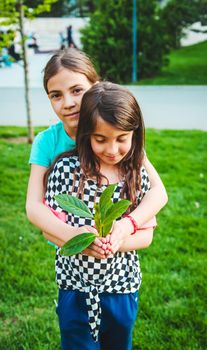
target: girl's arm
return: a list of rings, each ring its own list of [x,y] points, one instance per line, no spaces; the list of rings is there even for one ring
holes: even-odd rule
[[[130,216],[136,221],[137,227],[141,227],[160,211],[167,202],[168,198],[165,188],[157,172],[146,156],[145,156],[143,164],[145,167],[149,177],[150,183],[150,189],[145,195],[142,199],[140,203],[135,210],[130,213]],[[122,218],[122,220],[116,221],[111,232],[110,237],[110,242],[112,246],[112,252],[114,253],[118,250],[122,243],[126,238],[130,236],[134,229],[132,222],[127,218]]]
[[[62,240],[57,238],[56,238],[53,236],[45,232],[43,232],[43,236],[46,237],[44,238],[51,242],[55,244],[56,246],[61,247],[66,243]]]
[[[143,164],[148,174],[150,182],[150,190],[146,193],[141,202],[135,210],[130,214],[135,220],[138,226],[141,227],[154,216],[167,204],[168,198],[164,185],[161,179],[156,170],[146,156],[145,156]]]
[[[44,235],[49,235],[49,240],[55,244],[59,242],[61,246],[74,236],[83,232],[97,232],[93,227],[87,227],[87,231],[85,226],[77,228],[75,228],[65,223],[59,219],[52,213],[50,209],[43,204],[44,192],[43,181],[44,175],[47,169],[46,167],[40,166],[32,163],[31,167],[31,171],[28,186],[26,205],[26,210],[28,219],[43,232],[48,232]]]
[[[126,239],[121,242],[117,242],[117,246],[113,246],[112,249],[114,248],[114,251],[111,250],[110,243],[108,242],[109,246],[107,248],[107,245],[105,251],[101,248],[97,249],[97,247],[94,243],[89,246],[83,253],[83,254],[90,255],[97,258],[98,259],[103,259],[107,257],[108,256],[112,256],[116,251],[125,252],[136,250],[144,249],[150,246],[152,242],[154,229],[151,226],[150,228],[142,229],[139,230],[133,235],[128,236]]]
[[[149,229],[138,230],[135,234],[130,236],[125,240],[123,242],[119,249],[119,251],[124,252],[135,250],[145,249],[151,245],[153,238],[153,228],[147,228]]]
[[[149,191],[145,195],[140,203],[135,210],[130,213],[130,216],[132,216],[137,224],[138,227],[141,227],[160,211],[164,206],[167,202],[168,198],[165,188],[157,172],[146,156],[143,163],[147,171],[149,178],[151,187]],[[130,221],[123,218],[115,223],[112,230],[111,235],[120,235],[124,238],[129,235],[133,232],[133,226]]]
[[[106,250],[103,250],[104,245],[103,244],[99,238],[96,238],[94,242],[81,253],[89,256],[93,256],[93,257],[98,259],[102,259],[106,258],[105,251]],[[52,242],[58,246],[58,247],[62,247],[66,242],[63,241],[45,232],[43,232],[44,237],[48,240]],[[88,232],[92,232],[89,230],[92,228],[89,226],[84,226],[84,228],[88,227]],[[86,229],[84,229],[84,232],[86,232]]]

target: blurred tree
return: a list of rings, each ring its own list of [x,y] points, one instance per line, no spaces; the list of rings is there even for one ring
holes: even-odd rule
[[[64,17],[71,16],[86,17],[88,16],[95,11],[96,6],[98,2],[98,0],[57,0],[56,2],[51,5],[51,8],[49,12],[44,11],[37,16],[40,17]],[[25,0],[25,4],[29,7],[33,7],[39,5],[41,2],[41,0]]]
[[[69,0],[56,0],[56,1],[52,3],[49,11],[45,10],[38,14],[38,17],[61,17],[70,15],[71,11],[73,11],[76,6],[77,5],[71,4],[73,2]],[[25,3],[26,1],[28,7],[33,7],[35,2],[37,5],[43,1],[41,0],[34,0],[36,1],[30,0],[25,0]]]
[[[88,11],[91,15],[94,11],[95,12],[98,2],[97,0],[85,0],[87,8],[88,8]]]
[[[44,11],[50,11],[51,5],[57,0],[50,0],[34,1],[32,2],[33,6],[26,6],[24,0],[1,0],[0,5],[0,14],[1,12],[0,24],[6,26],[11,30],[3,34],[3,40],[0,41],[1,48],[10,45],[13,35],[17,31],[19,31],[21,39],[21,43],[22,55],[24,71],[25,93],[25,98],[27,118],[28,136],[28,142],[32,143],[34,135],[32,124],[31,113],[31,106],[30,97],[28,68],[27,51],[25,43],[26,37],[24,31],[24,18],[27,17],[31,19],[36,17],[39,14]]]
[[[118,0],[115,2],[111,0],[101,0],[95,2],[96,10],[91,16],[88,26],[82,29],[82,37],[83,49],[94,59],[101,76],[110,80],[121,83],[127,83],[131,81],[132,63],[132,1],[124,0]],[[165,54],[167,51],[167,47],[163,33],[163,27],[159,17],[160,10],[159,1],[155,0],[147,1],[143,0],[139,0],[137,5],[138,24],[137,22],[138,34],[138,59],[137,66],[139,79],[153,76],[158,73],[163,65],[166,61]]]
[[[180,46],[181,39],[183,35],[183,29],[191,25],[196,22],[200,22],[206,25],[207,21],[207,0],[172,0],[168,1],[166,5],[161,12],[160,18],[163,23],[164,30],[166,34],[166,38],[168,42],[170,49],[175,48],[179,48]]]

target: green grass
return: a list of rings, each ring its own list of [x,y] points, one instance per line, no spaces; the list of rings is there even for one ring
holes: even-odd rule
[[[163,69],[161,74],[153,78],[149,79],[140,80],[137,84],[144,85],[207,85],[207,41],[194,45],[182,48],[178,50],[172,51],[169,56],[169,65]]]
[[[27,130],[25,127],[13,126],[0,126],[0,138],[14,138],[27,136]],[[35,127],[34,130],[35,135],[39,132],[45,129],[45,127]]]
[[[158,227],[155,232],[152,246],[148,249],[139,252],[143,275],[143,280],[139,294],[139,311],[133,335],[133,350],[203,350],[207,348],[207,335],[206,331],[207,323],[206,305],[207,285],[207,270],[206,266],[207,256],[207,216],[206,197],[207,175],[207,133],[200,131],[190,131],[154,130],[147,130],[147,152],[149,157],[158,170],[166,186],[169,197],[168,205],[164,208],[158,216]],[[46,243],[39,230],[32,226],[27,220],[24,207],[29,170],[28,161],[30,146],[25,143],[16,144],[10,143],[9,139],[0,139],[1,162],[0,166],[1,180],[0,188],[1,208],[0,212],[1,254],[0,266],[1,270],[0,339],[0,350],[60,350],[58,322],[55,313],[54,299],[57,299],[57,288],[55,283],[54,262],[54,249]],[[21,131],[16,128],[17,135]]]

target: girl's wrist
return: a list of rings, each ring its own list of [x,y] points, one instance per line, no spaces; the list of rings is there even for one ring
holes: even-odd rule
[[[127,218],[130,222],[132,227],[132,232],[129,234],[131,235],[135,234],[138,229],[138,226],[134,218],[130,215],[124,215],[123,218]]]

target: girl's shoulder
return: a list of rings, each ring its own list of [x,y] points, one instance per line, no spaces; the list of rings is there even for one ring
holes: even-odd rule
[[[58,159],[58,160],[55,164],[56,168],[65,167],[69,166],[71,168],[75,168],[80,167],[80,163],[79,158],[78,156],[73,155],[71,156],[64,156]]]
[[[64,131],[63,123],[62,122],[58,122],[58,123],[50,125],[49,127],[39,132],[35,138],[36,139],[40,138],[46,140],[52,140],[57,137],[57,134]]]

